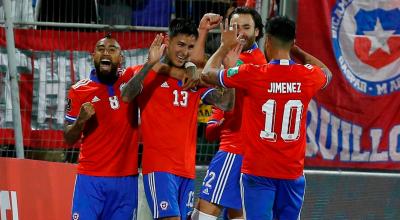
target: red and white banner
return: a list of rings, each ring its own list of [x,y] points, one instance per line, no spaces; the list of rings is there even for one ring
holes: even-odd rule
[[[67,91],[72,84],[83,78],[87,78],[93,66],[91,55],[97,41],[105,36],[105,32],[76,32],[45,30],[14,30],[17,51],[16,55],[17,69],[19,76],[19,86],[21,113],[24,142],[24,146],[28,147],[49,148],[62,148],[66,147],[63,141],[62,132],[64,120],[64,110]],[[14,138],[12,118],[12,108],[9,81],[5,78],[8,65],[8,58],[6,48],[6,42],[4,29],[0,29],[0,132],[0,145],[14,144]],[[147,53],[147,48],[155,38],[156,32],[116,32],[111,35],[117,39],[123,49],[124,61],[124,66],[128,66],[143,63]]]
[[[300,0],[298,6],[297,35],[297,44],[304,49],[320,59],[333,71],[333,79],[330,85],[324,91],[319,93],[315,100],[309,105],[307,134],[308,140],[306,166],[400,170],[400,8],[400,1],[341,0],[316,1],[312,0]]]
[[[15,220],[22,219],[20,220],[28,219],[55,220],[53,219],[66,220],[71,219],[71,211],[72,199],[76,170],[76,165],[65,163],[59,163],[20,159],[4,158],[0,158],[0,207],[1,219]]]

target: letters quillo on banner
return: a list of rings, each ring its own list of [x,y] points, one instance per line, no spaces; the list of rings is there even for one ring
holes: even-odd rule
[[[333,80],[327,89],[319,93],[315,100],[310,105],[308,115],[307,132],[308,138],[306,166],[378,169],[387,169],[400,170],[400,18],[400,1],[337,0],[322,1],[300,0],[298,5],[297,44],[323,61],[333,71]]]

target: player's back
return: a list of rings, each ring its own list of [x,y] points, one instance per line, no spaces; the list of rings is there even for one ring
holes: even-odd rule
[[[243,137],[246,143],[245,158],[243,163],[242,172],[254,175],[276,178],[294,179],[300,176],[302,173],[304,161],[306,140],[306,116],[308,104],[317,91],[324,86],[326,79],[320,68],[309,65],[300,65],[288,60],[275,60],[266,65],[260,66],[245,66],[238,71],[253,72],[258,74],[252,74],[248,86],[247,92],[248,104],[244,106],[244,133]]]
[[[227,152],[239,154],[243,154],[243,146],[241,134],[240,132],[242,119],[242,113],[244,98],[244,91],[237,88],[235,96],[235,105],[232,111],[224,112],[224,122],[222,125],[220,139],[220,147],[219,149]],[[262,51],[258,47],[255,43],[250,50],[245,51],[241,53],[237,62],[237,66],[244,64],[253,64],[262,65],[267,63],[267,62]]]

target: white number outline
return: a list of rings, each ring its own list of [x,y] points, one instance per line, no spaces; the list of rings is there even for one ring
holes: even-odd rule
[[[290,100],[285,103],[281,129],[280,136],[285,142],[295,141],[299,139],[300,135],[300,127],[302,114],[304,105],[302,104],[301,100]],[[265,121],[265,125],[264,130],[260,131],[260,137],[265,140],[273,142],[276,142],[277,138],[277,135],[274,129],[276,113],[276,100],[270,99],[262,105],[262,111],[266,116]],[[289,132],[289,128],[291,127],[292,117],[292,112],[296,109],[295,123],[295,127],[292,135]]]
[[[176,106],[187,107],[188,101],[188,97],[189,95],[187,91],[180,91],[180,94],[178,90],[175,90],[173,91],[174,99],[173,105]],[[179,95],[183,96],[182,97],[181,101],[180,99]]]
[[[208,169],[205,177],[205,180],[208,176],[210,177],[207,181],[203,181],[203,185],[204,185],[208,188],[209,188],[213,187],[211,186],[211,182],[215,179],[216,175],[215,172],[209,172],[209,171]]]

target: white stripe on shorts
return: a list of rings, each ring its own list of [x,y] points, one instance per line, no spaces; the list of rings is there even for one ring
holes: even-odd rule
[[[219,204],[220,201],[226,185],[227,180],[233,164],[236,154],[231,153],[227,153],[227,157],[226,157],[216,184],[216,186],[212,196],[211,201],[213,203]]]

